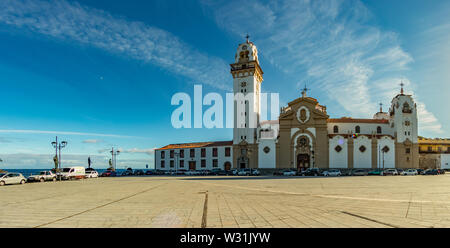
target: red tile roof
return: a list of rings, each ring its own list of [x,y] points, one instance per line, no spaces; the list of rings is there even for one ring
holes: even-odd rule
[[[215,142],[202,142],[190,143],[174,144],[170,144],[166,146],[156,149],[157,150],[177,149],[195,148],[206,147],[225,146],[231,146],[233,143],[233,141],[217,141]]]
[[[344,118],[332,119],[327,119],[327,122],[330,123],[371,123],[388,124],[389,122],[390,121],[383,119],[355,119],[348,117],[342,117]]]

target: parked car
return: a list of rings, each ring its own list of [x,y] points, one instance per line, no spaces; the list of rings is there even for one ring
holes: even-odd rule
[[[77,166],[73,166],[75,167],[71,167],[63,168],[61,172],[57,174],[57,176],[61,176],[62,179],[70,180],[73,179],[81,179],[85,178],[85,168],[83,167]]]
[[[30,182],[35,182],[40,181],[38,182],[52,181],[56,181],[56,174],[55,174],[51,171],[42,171],[38,173],[40,174],[34,175],[32,175],[27,178],[27,181]]]
[[[257,169],[252,169],[251,171],[251,175],[255,176],[259,176],[261,174],[259,170]]]
[[[230,171],[229,170],[229,175],[238,175],[239,170],[238,169],[234,169]]]
[[[375,169],[377,170],[372,170],[368,172],[368,175],[381,175],[382,174],[382,170],[380,169]]]
[[[390,175],[399,175],[397,169],[387,169],[383,171],[382,174],[383,176]]]
[[[156,174],[155,171],[151,170],[147,170],[145,173],[145,175],[155,175]]]
[[[252,172],[251,173],[251,169],[245,168],[246,169],[241,169],[238,173],[239,176],[250,176]]]
[[[304,171],[300,172],[300,175],[303,176],[317,176],[321,175],[321,173],[319,169],[320,168],[309,168]]]
[[[227,171],[226,171],[222,169],[216,168],[218,169],[212,169],[211,171],[211,175],[227,175]]]
[[[144,175],[145,175],[144,171],[142,170],[135,170],[133,174],[137,176]]]
[[[85,175],[86,178],[98,178],[99,176],[98,172],[94,170],[90,170],[86,172]]]
[[[8,184],[25,184],[26,182],[26,178],[20,173],[1,173],[0,176],[0,186],[2,186]]]
[[[282,173],[283,176],[295,176],[297,173],[297,171],[295,170],[284,170]]]
[[[122,172],[121,175],[122,176],[133,176],[134,174],[132,170],[126,170]]]
[[[117,176],[117,172],[115,171],[109,170],[104,171],[103,174],[102,172],[100,176],[103,177],[113,177]]]
[[[428,169],[424,171],[423,175],[437,175],[439,174],[437,169]]]
[[[438,173],[441,174],[445,174],[445,170],[443,169],[438,169]]]
[[[277,170],[273,172],[274,177],[275,176],[279,176],[283,175],[283,171],[281,170]]]
[[[398,175],[402,175],[402,172],[405,170],[401,169],[396,169],[398,174]]]
[[[423,175],[423,172],[426,170],[422,169],[417,169],[418,175]]]
[[[325,171],[322,173],[324,177],[325,176],[340,176],[342,175],[340,170],[336,169],[331,169],[326,171]]]
[[[188,170],[190,171],[186,171],[185,174],[185,175],[189,176],[198,175],[198,172],[195,170]]]
[[[351,174],[353,176],[367,176],[368,174],[369,173],[365,170],[359,169],[355,169],[357,170],[353,170]]]
[[[184,169],[180,169],[175,171],[177,172],[174,174],[179,175],[185,175],[185,172],[188,171]]]
[[[409,170],[405,170],[400,174],[403,175],[418,175],[418,173],[416,169],[407,169]]]

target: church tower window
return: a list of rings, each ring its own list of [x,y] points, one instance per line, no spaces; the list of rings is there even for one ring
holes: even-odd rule
[[[382,129],[381,126],[377,126],[377,134],[381,134],[382,133]]]
[[[355,129],[355,133],[360,133],[360,126],[356,126]]]

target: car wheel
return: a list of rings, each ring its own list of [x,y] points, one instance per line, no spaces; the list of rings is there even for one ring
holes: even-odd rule
[[[20,183],[21,184],[25,184],[27,182],[25,180],[21,180]]]
[[[0,181],[0,186],[4,186],[5,184],[5,182],[4,181]]]
[[[40,182],[44,182],[45,180],[46,179],[42,178],[41,177]]]

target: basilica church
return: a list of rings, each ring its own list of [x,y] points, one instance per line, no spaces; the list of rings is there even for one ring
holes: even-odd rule
[[[293,100],[283,107],[277,120],[260,121],[258,117],[256,126],[250,124],[247,117],[244,124],[237,124],[237,116],[246,116],[250,112],[260,117],[261,105],[260,91],[263,78],[263,72],[259,64],[257,47],[248,40],[239,45],[230,71],[232,76],[234,93],[252,94],[252,102],[245,103],[245,108],[238,109],[235,101],[233,141],[202,142],[168,145],[155,150],[155,168],[164,170],[175,169],[196,170],[220,168],[228,170],[234,168],[284,169],[329,168],[349,169],[356,168],[368,169],[385,168],[419,168],[419,162],[417,107],[411,95],[405,94],[403,86],[398,94],[393,97],[389,111],[384,113],[382,108],[369,119],[363,119],[347,117],[337,118],[329,118],[326,107],[320,104],[317,99],[308,96],[306,87],[302,92],[301,97]]]

